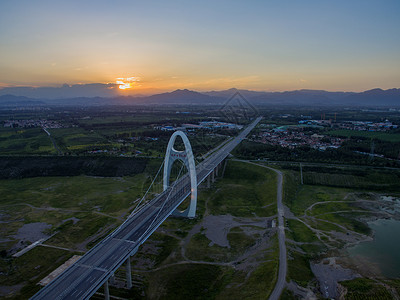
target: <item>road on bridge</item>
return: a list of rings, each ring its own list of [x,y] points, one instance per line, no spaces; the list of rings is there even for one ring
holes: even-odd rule
[[[191,194],[191,189],[190,176],[187,174],[176,181],[166,190],[150,201],[128,219],[117,229],[94,247],[83,256],[79,260],[37,293],[30,299],[47,299],[52,300],[57,299],[89,299],[114,273],[129,257],[135,253],[140,245],[144,243],[147,239],[158,227],[182,202],[185,198]],[[198,185],[209,176],[209,175],[250,132],[262,118],[258,117],[236,137],[221,147],[196,166],[197,180]]]

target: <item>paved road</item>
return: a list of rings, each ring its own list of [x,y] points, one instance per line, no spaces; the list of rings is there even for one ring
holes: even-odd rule
[[[278,278],[275,287],[270,296],[268,300],[278,300],[284,288],[286,283],[287,265],[287,253],[285,241],[284,216],[284,209],[282,201],[283,188],[283,173],[276,169],[259,164],[250,162],[249,163],[269,169],[277,173],[277,199],[278,221],[278,230],[279,252],[279,267]]]
[[[147,239],[158,227],[182,202],[191,193],[190,176],[187,174],[176,181],[165,191],[160,194],[143,207],[131,217],[126,220],[119,228],[90,250],[74,264],[49,284],[43,288],[35,295],[30,299],[47,299],[51,300],[64,299],[89,299],[106,280],[125,262],[127,258],[135,253],[140,245],[144,243]],[[242,141],[262,118],[258,118],[237,136],[214,153],[201,163],[196,166],[197,182],[199,185],[208,176],[219,163],[223,161],[232,150]]]

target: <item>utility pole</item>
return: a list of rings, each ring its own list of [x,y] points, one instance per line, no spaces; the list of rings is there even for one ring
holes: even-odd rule
[[[371,144],[370,157],[371,161],[372,160],[374,156],[374,153],[375,145],[373,140],[371,140]]]

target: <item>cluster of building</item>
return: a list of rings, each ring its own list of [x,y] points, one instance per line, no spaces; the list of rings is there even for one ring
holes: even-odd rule
[[[262,131],[258,137],[260,142],[275,145],[281,146],[287,148],[293,149],[297,147],[306,146],[323,151],[329,148],[339,148],[345,139],[340,138],[327,136],[315,133],[307,132],[302,131],[300,128],[276,128],[274,129],[267,129]]]
[[[388,131],[392,129],[397,129],[399,125],[395,125],[391,122],[387,120],[383,121],[385,122],[379,122],[357,121],[345,121],[339,124],[339,128],[354,130],[365,131]]]
[[[159,126],[155,127],[155,129],[159,129],[165,131],[173,131],[180,130],[187,131],[204,130],[218,130],[222,129],[235,130],[240,130],[244,127],[241,125],[230,123],[215,121],[202,121],[204,122],[199,122],[199,124],[181,124],[183,125],[178,127],[170,126]]]
[[[395,125],[388,120],[382,122],[362,121],[352,121],[332,122],[332,120],[300,120],[299,124],[311,125],[335,127],[335,128],[352,130],[363,131],[388,131],[392,129],[397,129],[399,125]]]
[[[146,136],[144,137],[136,136],[134,137],[130,137],[126,139],[130,141],[131,142],[136,142],[141,140],[148,141],[156,141],[160,139],[157,137],[150,137]],[[123,143],[127,141],[124,139],[118,139],[117,142],[119,143]]]
[[[37,120],[32,119],[28,119],[26,120],[7,120],[3,121],[3,127],[16,128],[32,128],[36,127],[47,128],[61,128],[66,127],[56,121],[48,120],[41,120],[43,119]]]

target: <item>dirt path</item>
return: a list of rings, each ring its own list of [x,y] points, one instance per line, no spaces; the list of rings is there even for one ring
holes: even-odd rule
[[[277,175],[277,197],[278,219],[278,228],[279,252],[279,267],[278,278],[274,289],[271,294],[269,298],[271,300],[278,300],[286,284],[287,264],[287,251],[285,242],[286,242],[284,223],[284,207],[282,202],[283,186],[283,173],[276,169],[259,164],[247,161],[243,161],[245,162],[259,166],[274,171]]]

